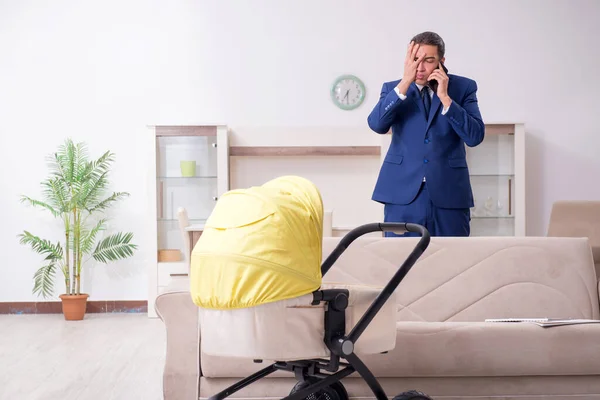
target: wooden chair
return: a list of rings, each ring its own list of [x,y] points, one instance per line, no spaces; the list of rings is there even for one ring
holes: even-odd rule
[[[179,207],[177,211],[177,217],[184,247],[183,246],[184,259],[186,263],[188,272],[189,275],[190,267],[191,241],[189,232],[184,229],[190,225],[187,211],[184,207]]]

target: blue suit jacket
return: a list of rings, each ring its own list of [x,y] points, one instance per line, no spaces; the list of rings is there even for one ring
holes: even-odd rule
[[[391,144],[383,162],[371,199],[382,203],[409,204],[416,196],[424,177],[430,197],[434,205],[444,208],[469,208],[473,206],[473,198],[466,158],[465,144],[472,147],[481,143],[484,137],[484,123],[480,114],[476,95],[477,85],[473,79],[449,74],[448,91],[452,103],[445,115],[441,115],[443,108],[437,94],[433,94],[429,118],[425,118],[424,108],[418,87],[412,82],[403,101],[394,90],[400,80],[384,83],[378,102],[368,117],[368,125],[374,131],[382,135],[392,130]]]

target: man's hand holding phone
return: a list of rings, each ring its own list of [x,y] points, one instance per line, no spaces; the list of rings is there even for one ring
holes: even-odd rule
[[[425,53],[418,58],[417,59],[416,55],[420,46],[421,45],[411,42],[408,47],[405,59],[404,68],[404,72],[403,77],[401,81],[398,86],[399,91],[405,96],[411,83],[416,79],[416,75],[418,66],[425,57]]]
[[[449,78],[444,70],[443,65],[440,61],[440,66],[433,71],[428,78],[428,81],[435,80],[437,81],[437,89],[436,91],[437,95],[444,106],[444,108],[448,108],[451,105],[452,101],[447,92],[448,88],[448,84]]]

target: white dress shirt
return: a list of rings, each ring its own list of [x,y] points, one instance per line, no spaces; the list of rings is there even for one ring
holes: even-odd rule
[[[401,100],[405,100],[406,96],[400,92],[397,86],[393,89]],[[433,91],[428,87],[427,86],[428,93],[431,99],[432,97],[433,99]],[[441,114],[444,115],[448,112],[448,107],[444,107]],[[424,86],[419,84],[414,83],[418,88],[420,92]]]

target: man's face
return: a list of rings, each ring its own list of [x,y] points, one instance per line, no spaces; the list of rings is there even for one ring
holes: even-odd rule
[[[429,45],[425,45],[421,44],[418,50],[416,56],[417,60],[421,55],[425,54],[425,57],[421,63],[417,67],[417,71],[416,76],[415,83],[422,85],[426,85],[428,81],[427,80],[429,76],[438,66],[440,61],[437,46]],[[444,62],[444,58],[440,60]]]

